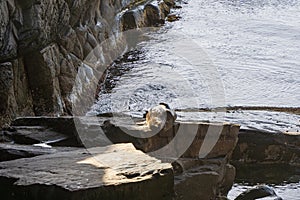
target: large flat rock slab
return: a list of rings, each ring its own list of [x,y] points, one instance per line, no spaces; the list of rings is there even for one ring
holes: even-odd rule
[[[64,152],[30,158],[26,158],[10,161],[0,163],[0,195],[6,199],[19,199],[26,200],[45,199],[84,200],[111,199],[115,200],[128,199],[135,200],[144,199],[172,199],[174,184],[172,166],[149,156],[140,151],[136,150],[132,144],[118,144],[109,146],[78,150],[69,152]]]
[[[224,123],[218,123],[198,122],[194,121],[188,122],[176,121],[172,128],[151,132],[153,131],[143,125],[144,119],[140,118],[129,118],[133,120],[128,120],[128,116],[115,114],[108,115],[103,116],[91,117],[62,117],[58,118],[34,117],[19,118],[11,124],[16,128],[41,126],[65,135],[71,135],[78,140],[76,144],[80,144],[86,147],[97,147],[110,145],[113,143],[132,143],[138,149],[164,161],[172,162],[173,168],[176,175],[174,184],[175,194],[175,199],[214,199],[218,196],[226,196],[233,183],[235,175],[235,168],[228,164],[230,158],[238,139],[239,125]],[[136,193],[131,197],[126,193],[128,184],[122,181],[132,181],[136,178],[140,179],[148,170],[147,168],[148,164],[144,165],[143,173],[136,173],[136,167],[131,171],[119,172],[125,179],[117,179],[119,185],[116,187],[122,195],[114,197],[108,189],[108,197],[104,198],[102,193],[102,199],[143,199],[148,198],[140,195],[140,189],[129,189]],[[169,192],[164,193],[160,191],[169,191],[164,187],[153,190],[149,198],[153,199],[161,199],[162,196],[170,197]],[[157,188],[162,177],[159,176],[159,181],[152,187]],[[144,181],[131,183],[128,185],[137,184],[143,185]],[[110,187],[116,183],[115,178],[111,183]],[[109,159],[110,164],[113,163],[113,157]],[[128,160],[123,165],[129,165]],[[152,195],[159,193],[155,198]],[[153,177],[149,183],[153,183]],[[79,191],[82,194],[85,189]],[[150,189],[142,189],[147,192]],[[73,194],[77,192],[71,190]]]

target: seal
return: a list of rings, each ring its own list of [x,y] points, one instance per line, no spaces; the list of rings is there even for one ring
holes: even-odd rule
[[[172,110],[168,104],[164,103],[158,103],[160,104],[150,109],[144,114],[144,118],[146,118],[146,125],[151,129],[162,129],[166,130],[170,129],[173,125],[177,117],[177,116],[174,110]]]

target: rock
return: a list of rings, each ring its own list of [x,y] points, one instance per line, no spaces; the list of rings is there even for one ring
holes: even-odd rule
[[[275,192],[271,187],[265,185],[261,185],[251,189],[247,190],[238,196],[235,200],[251,200],[258,199],[270,196],[275,197],[272,199],[281,199],[279,196],[278,198]]]
[[[140,199],[152,199],[171,200],[173,195],[173,176],[171,164],[162,163],[158,160],[138,151],[130,144],[119,144],[106,147],[80,150],[53,154],[15,160],[0,163],[0,193],[3,198],[8,200],[13,199],[35,200],[36,199],[62,199],[66,200],[70,199],[74,200],[79,199],[83,200],[96,199]]]
[[[53,130],[59,132],[61,132],[67,135],[74,135],[74,132],[76,129],[74,122],[74,117],[69,116],[57,117],[42,116],[40,117],[20,117],[15,119],[11,124],[11,126],[16,127],[24,127],[29,126],[27,127],[34,126],[42,126]]]
[[[160,18],[160,12],[159,7],[155,6],[157,5],[147,4],[144,9],[145,23],[145,25],[150,27],[151,26],[156,26],[164,22],[164,20]]]
[[[216,191],[218,180],[219,175],[215,172],[198,172],[193,169],[193,170],[188,171],[184,172],[184,173],[180,178],[176,177],[175,182],[176,200],[183,200],[200,199],[207,200],[211,199],[215,199],[217,191]]]
[[[172,22],[179,20],[181,17],[177,15],[173,14],[171,14],[167,16],[167,21]]]
[[[58,77],[60,69],[60,53],[57,45],[50,45],[38,52],[31,53],[31,54],[25,57],[24,62],[27,67],[26,69],[28,75],[29,87],[31,88],[34,108],[33,106],[35,115],[45,115],[49,114],[58,115],[62,114],[64,106],[61,97],[59,81]]]
[[[175,193],[181,194],[176,197],[179,199],[211,199],[220,198],[223,196],[227,196],[228,192],[231,188],[234,182],[235,176],[235,168],[229,164],[226,158],[210,159],[190,159],[182,158],[176,161],[176,164],[173,163],[173,168],[175,171]],[[195,182],[199,187],[192,192],[186,188],[193,187],[190,182]],[[213,179],[209,181],[202,180],[209,176],[213,176],[208,179]],[[191,192],[183,192],[186,190]]]
[[[1,1],[0,4],[0,12],[1,16],[0,23],[0,63],[6,61],[10,58],[15,58],[17,55],[17,37],[16,28],[14,22],[16,23],[17,21],[17,16],[15,17],[14,18],[13,13],[17,13],[17,15],[19,14],[15,7],[15,1],[11,0],[7,1]]]
[[[31,145],[35,144],[42,143],[48,144],[56,146],[80,146],[80,145],[77,141],[76,136],[70,136],[45,128],[46,127],[24,126],[25,127],[19,126],[21,127],[11,127],[15,130],[11,131],[6,131],[5,136],[9,137],[11,141],[13,141],[18,144],[24,144]]]
[[[228,194],[228,193],[231,189],[235,180],[236,174],[236,170],[234,166],[230,164],[226,164],[226,168],[225,169],[223,178],[221,186],[221,194]]]
[[[46,147],[48,148],[38,146],[26,145],[21,145],[4,143],[0,143],[0,162],[5,161],[13,160],[21,158],[26,158],[33,157],[41,155],[50,154],[67,151],[73,151],[79,148],[69,147],[50,147],[52,148]]]
[[[136,22],[135,15],[134,11],[130,10],[132,11],[128,11],[123,14],[121,19],[122,29],[123,31],[127,31],[128,30],[137,28],[137,24]]]
[[[142,150],[145,152],[151,152],[166,146],[171,140],[173,145],[169,151],[178,152],[179,157],[194,158],[199,158],[200,154],[200,149],[206,136],[206,142],[215,142],[214,146],[202,147],[201,151],[205,154],[205,158],[213,158],[231,155],[237,141],[237,137],[239,126],[223,123],[218,124],[200,123],[186,123],[182,122],[178,123],[176,122],[172,128],[166,131],[162,129],[161,131],[154,135],[149,130],[145,129],[141,130],[141,127],[137,125],[130,125],[119,121],[119,122],[108,123],[102,127],[106,135],[113,143],[132,142],[137,148]],[[150,137],[144,137],[148,135]]]
[[[176,199],[213,199],[219,196],[227,194],[233,184],[235,176],[235,168],[228,163],[237,141],[237,137],[239,129],[238,125],[225,124],[191,123],[176,122],[173,127],[166,132],[164,129],[151,137],[141,138],[138,134],[151,134],[146,130],[140,131],[138,127],[118,121],[106,124],[103,129],[107,136],[112,142],[117,143],[124,141],[132,142],[137,148],[156,156],[161,159],[168,159],[168,155],[172,155],[178,153],[177,156],[182,158],[172,163],[176,174],[175,179],[175,185]],[[216,143],[211,148],[208,146],[203,149],[204,137],[210,142],[215,141]],[[200,149],[207,153],[204,158],[199,159],[199,155]],[[164,148],[163,156],[151,153]],[[183,134],[185,137],[178,137],[177,134]],[[174,141],[173,146],[170,141]]]
[[[26,117],[22,118],[17,118],[11,125],[10,129],[5,131],[5,136],[9,138],[13,141],[18,144],[27,144],[31,145],[40,143],[44,143],[49,144],[55,146],[70,146],[77,147],[82,146],[81,142],[77,137],[77,131],[75,126],[73,117],[63,117],[59,118],[51,117]]]
[[[208,199],[222,196],[226,196],[228,191],[232,186],[235,174],[235,168],[228,163],[237,140],[239,126],[228,124],[191,123],[175,122],[174,126],[167,130],[163,129],[160,132],[148,137],[147,134],[154,134],[147,130],[141,129],[142,127],[136,124],[132,124],[115,114],[95,118],[87,117],[78,118],[66,117],[54,118],[56,117],[35,117],[19,118],[12,123],[11,132],[16,131],[12,128],[18,129],[23,127],[26,130],[38,129],[40,127],[44,130],[51,130],[58,133],[58,135],[63,134],[68,136],[72,135],[79,140],[73,144],[81,144],[77,142],[80,142],[87,148],[99,146],[106,146],[115,143],[120,143],[129,142],[134,144],[136,148],[165,161],[172,163],[175,175],[175,189],[178,199],[186,199],[190,198],[195,199]],[[205,138],[210,141],[216,139],[214,146],[205,150],[202,146]],[[201,148],[203,152],[207,152],[206,156],[200,159],[199,152]],[[194,183],[201,188],[191,192]],[[163,154],[158,154],[154,151],[164,148]],[[141,123],[141,119],[134,119],[137,123]],[[110,116],[115,116],[112,122]],[[98,132],[100,127],[103,132]],[[56,137],[55,134],[48,137]],[[174,143],[169,144],[172,139]],[[190,141],[186,140],[191,136]],[[34,135],[30,138],[36,138]],[[182,134],[183,137],[178,137]]]
[[[0,108],[0,126],[5,124],[8,125],[11,119],[16,117],[17,113],[27,115],[32,115],[32,104],[31,93],[28,88],[28,80],[24,75],[25,71],[24,66],[21,59],[17,59],[10,62],[0,63],[0,99],[1,103]]]
[[[294,183],[298,183],[300,180],[300,173],[297,166],[291,166],[287,164],[253,164],[233,163],[237,170],[236,173],[236,182],[245,182],[253,184],[260,183],[266,183],[279,184],[285,182]]]
[[[124,37],[116,31],[133,28],[154,25],[163,22],[166,15],[174,4],[173,1],[168,1],[150,4],[144,7],[145,1],[120,0],[112,1],[97,0],[85,1],[58,0],[54,1],[42,0],[8,0],[0,2],[0,92],[3,104],[1,111],[0,127],[8,123],[17,116],[32,115],[41,115],[56,116],[74,114],[72,104],[80,100],[81,96],[88,97],[90,102],[94,101],[98,82],[106,68],[128,48],[133,37]],[[92,78],[78,78],[77,73],[83,67],[92,73]],[[124,8],[129,8],[122,19],[120,24],[118,16]],[[87,108],[82,108],[82,112],[74,115],[84,114],[91,105],[85,104]],[[87,90],[91,95],[82,94]],[[101,66],[96,66],[95,63],[101,63]],[[124,27],[119,29],[119,25]],[[87,73],[82,76],[86,77]]]
[[[199,123],[175,122],[174,126],[167,130],[163,129],[157,133],[146,127],[138,124],[143,124],[143,119],[134,119],[135,123],[129,123],[124,116],[115,114],[113,115],[106,114],[105,116],[99,117],[79,117],[81,118],[63,117],[58,118],[50,117],[35,117],[19,118],[12,123],[14,130],[10,130],[10,132],[37,130],[37,136],[33,133],[27,135],[32,139],[37,139],[42,135],[44,130],[51,130],[55,133],[44,135],[51,139],[61,135],[72,136],[78,140],[68,145],[80,144],[87,148],[105,146],[115,143],[133,143],[135,147],[159,159],[172,163],[173,169],[176,175],[175,189],[178,199],[208,199],[222,196],[226,196],[233,183],[235,175],[235,168],[228,163],[237,140],[239,126],[226,123],[213,124],[207,123]],[[201,147],[206,142],[210,142],[215,141],[213,146]],[[194,183],[203,189],[197,190],[190,185]],[[203,157],[199,157],[200,150],[207,154]],[[23,139],[27,134],[23,133]],[[114,116],[113,121],[110,117]]]
[[[13,79],[14,79],[13,73],[12,64],[12,63],[8,62],[0,64],[0,102],[1,100],[0,109],[0,117],[1,115],[0,121],[2,121],[2,123],[9,122],[9,120],[8,116],[12,109],[13,110],[14,110],[13,106],[14,107],[16,103],[13,101],[16,100],[12,97],[14,97]]]
[[[241,130],[239,134],[239,140],[233,154],[233,161],[238,163],[238,162],[250,164],[289,164],[295,166],[300,166],[300,135],[294,134],[274,133],[264,132],[252,130]]]
[[[175,6],[175,0],[163,0],[165,4],[166,4],[171,7]]]
[[[12,61],[13,79],[13,83],[14,94],[10,94],[12,99],[13,97],[15,104],[13,107],[14,115],[13,113],[12,117],[15,118],[18,116],[30,116],[34,115],[33,110],[33,105],[31,89],[30,90],[28,78],[25,74],[26,74],[26,70],[24,64],[24,60],[23,58],[19,58]]]

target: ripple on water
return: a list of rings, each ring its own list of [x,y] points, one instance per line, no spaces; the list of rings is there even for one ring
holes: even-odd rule
[[[177,109],[200,108],[209,108],[219,106],[219,99],[225,98],[225,105],[238,106],[300,107],[300,16],[300,0],[245,0],[241,1],[223,0],[198,0],[191,1],[180,10],[175,11],[183,17],[174,23],[168,23],[158,31],[150,34],[150,39],[139,44],[138,48],[141,56],[133,62],[129,59],[115,64],[116,74],[108,77],[107,83],[100,94],[98,102],[94,105],[90,114],[110,112],[129,112],[139,115],[145,110],[160,102],[165,102]],[[242,124],[242,128],[247,128],[274,131],[299,131],[299,115],[285,113],[264,111],[236,111],[227,113],[199,112],[178,112],[179,120],[196,120],[225,121]],[[198,69],[189,62],[174,52],[175,44],[181,41],[194,42],[198,46],[191,52],[200,58],[201,62],[197,64]],[[275,185],[276,192],[285,199],[299,199],[300,184],[293,184]],[[211,95],[212,89],[206,81],[213,77],[204,69],[216,67],[219,77],[213,81],[223,84],[221,94]],[[241,184],[236,184],[228,196],[232,197],[249,187]]]
[[[300,81],[299,77],[300,71],[300,17],[300,3],[296,1],[277,1],[273,0],[263,1],[203,1],[190,1],[180,12],[182,19],[174,23],[167,23],[165,27],[150,35],[150,39],[139,44],[141,56],[134,62],[127,62],[119,63],[115,68],[131,68],[113,81],[115,85],[111,92],[111,100],[127,100],[127,106],[121,109],[128,112],[130,107],[134,111],[146,109],[158,102],[165,101],[175,108],[214,107],[214,101],[215,97],[210,94],[211,90],[208,86],[205,78],[209,78],[210,74],[200,71],[174,52],[174,45],[179,41],[192,40],[198,45],[195,54],[211,61],[210,65],[214,65],[218,70],[221,79],[216,82],[221,82],[224,87],[224,104],[232,106],[236,105],[247,106],[281,106],[300,107]],[[164,93],[154,90],[149,90],[137,96],[133,90],[141,88],[143,84],[147,87],[153,84],[161,84],[166,86]],[[130,106],[130,101],[135,103],[138,99],[142,101],[140,106]],[[101,113],[101,102],[105,95],[100,99],[98,109]],[[207,60],[198,65],[207,66]],[[135,100],[126,97],[131,94]]]
[[[203,121],[220,122],[224,121],[232,123],[240,124],[242,129],[254,129],[267,131],[272,132],[287,132],[285,131],[294,132],[300,132],[300,117],[299,115],[281,112],[262,111],[252,110],[230,110],[222,113],[210,112],[177,112],[178,116],[178,120],[183,121],[192,121],[190,120]]]

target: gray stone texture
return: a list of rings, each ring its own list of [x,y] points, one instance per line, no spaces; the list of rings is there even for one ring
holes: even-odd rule
[[[72,104],[83,101],[81,94],[85,98],[81,109],[77,109],[75,115],[83,114],[93,101],[96,95],[98,83],[107,66],[123,52],[127,46],[128,36],[116,33],[138,27],[153,26],[163,22],[172,5],[170,0],[160,1],[154,5],[138,0],[17,0],[2,0],[0,5],[0,91],[2,104],[0,110],[0,126],[4,126],[17,116],[32,115],[41,115],[56,116],[73,114]],[[138,6],[146,4],[145,8]],[[125,9],[129,10],[120,14]],[[76,76],[79,71],[81,76]],[[135,12],[134,16],[129,13]]]

